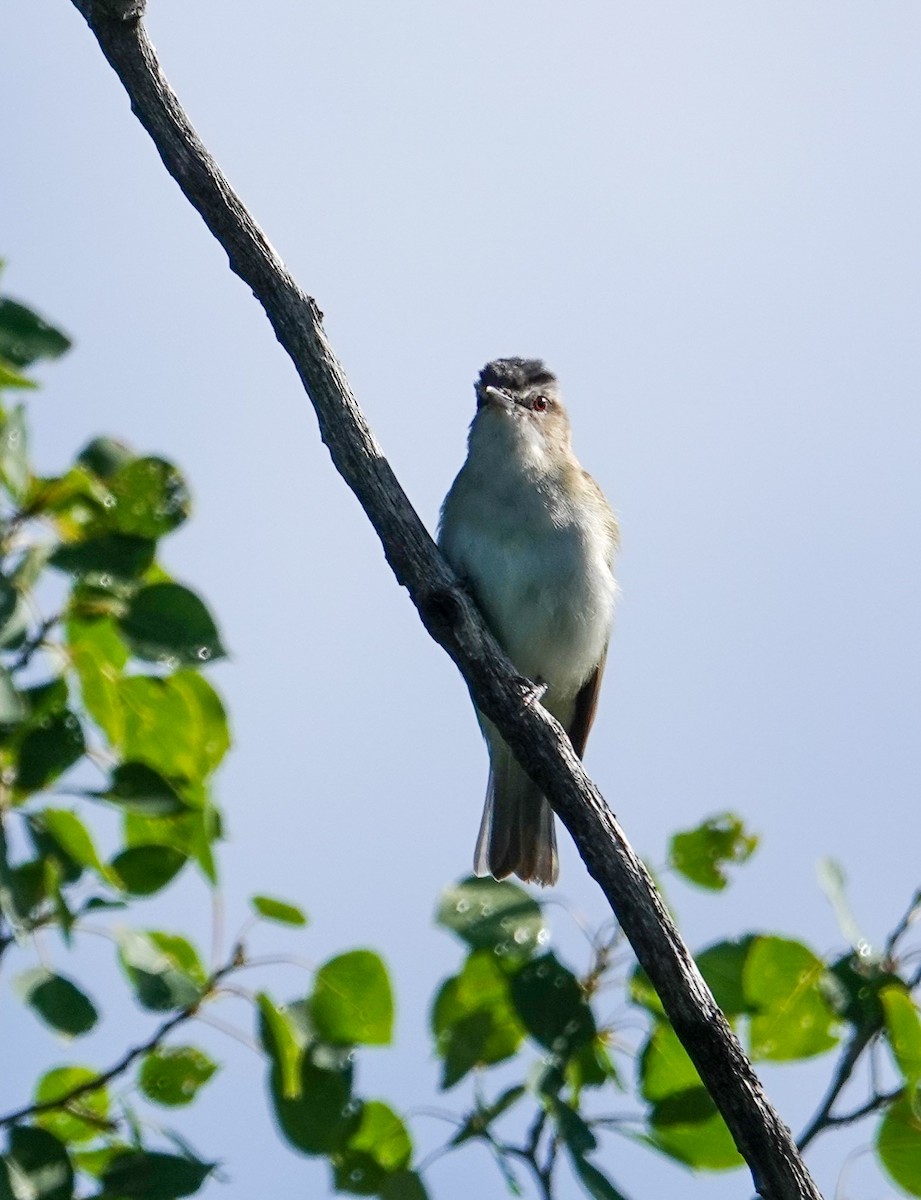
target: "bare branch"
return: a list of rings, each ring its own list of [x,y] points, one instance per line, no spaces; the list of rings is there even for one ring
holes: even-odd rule
[[[878,1031],[875,1027],[856,1030],[845,1048],[829,1087],[814,1116],[798,1140],[797,1144],[801,1153],[821,1131],[839,1122],[831,1116],[831,1110],[838,1097],[850,1078],[857,1063],[865,1050],[875,1037]]]
[[[127,1070],[135,1061],[158,1047],[172,1030],[196,1016],[202,1004],[213,992],[222,979],[240,966],[236,960],[232,960],[211,975],[204,986],[202,994],[198,999],[163,1022],[147,1040],[129,1049],[109,1068],[95,1077],[75,1086],[55,1099],[28,1105],[0,1117],[0,1129],[48,1111],[66,1109],[77,1099],[97,1091]]]
[[[485,626],[470,597],[447,566],[396,479],[361,412],[327,340],[317,304],[299,288],[198,137],[162,73],[142,23],[143,0],[74,0],[129,95],[133,111],[150,135],[166,167],[228,255],[232,270],[252,289],[292,361],[315,408],[322,437],[337,468],[359,500],[381,540],[386,557],[400,584],[407,588],[427,630],[458,666],[480,709],[493,720],[520,761],[545,792],[572,835],[591,874],[597,880],[658,993],[670,1019],[726,1121],[762,1195],[771,1200],[817,1200],[819,1195],[785,1126],[766,1099],[756,1075],[707,988],[644,869],[560,727],[539,705],[529,703],[533,684],[517,675]]]

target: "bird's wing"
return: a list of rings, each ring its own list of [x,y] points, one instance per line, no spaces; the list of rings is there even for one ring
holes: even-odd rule
[[[583,757],[588,736],[596,714],[602,677],[606,660],[607,650],[606,648],[600,662],[580,690],[576,697],[573,717],[567,730],[572,745],[579,757]]]

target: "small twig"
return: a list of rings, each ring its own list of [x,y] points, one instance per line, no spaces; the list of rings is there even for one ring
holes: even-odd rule
[[[830,1116],[832,1107],[851,1076],[856,1065],[863,1052],[876,1036],[879,1031],[874,1028],[856,1030],[843,1054],[827,1091],[814,1116],[796,1143],[801,1153],[821,1131],[837,1122]]]
[[[236,969],[237,964],[230,962],[212,974],[205,985],[201,996],[160,1025],[151,1037],[144,1042],[130,1048],[110,1068],[91,1079],[80,1084],[53,1100],[31,1104],[0,1117],[0,1129],[41,1113],[64,1108],[80,1097],[97,1091],[128,1069],[137,1059],[155,1049],[173,1029],[196,1016],[201,1005],[215,989],[221,979]]]
[[[870,1099],[849,1113],[828,1117],[826,1121],[826,1127],[835,1127],[851,1124],[872,1113],[900,1099],[906,1093],[903,1085],[887,1093],[875,1092]]]
[[[886,959],[892,958],[897,944],[921,911],[921,887],[914,894],[905,912],[886,940],[884,951],[884,955]]]
[[[43,645],[48,634],[61,619],[61,613],[43,620],[34,634],[23,644],[18,655],[9,668],[11,672],[19,671],[27,665],[36,651]]]

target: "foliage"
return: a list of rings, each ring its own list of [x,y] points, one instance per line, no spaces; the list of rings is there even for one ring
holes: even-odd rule
[[[115,1063],[90,1065],[80,1055],[43,1073],[17,1110],[0,1116],[7,1137],[0,1165],[0,1200],[164,1200],[196,1194],[215,1174],[218,1165],[148,1119],[135,1097],[180,1116],[221,1067],[193,1041],[196,1018],[221,1000],[235,974],[257,966],[246,950],[249,927],[258,921],[299,931],[307,919],[296,903],[254,894],[249,925],[211,962],[183,931],[149,928],[136,918],[138,907],[193,871],[214,895],[223,820],[213,782],[231,742],[223,703],[203,672],[226,651],[206,602],[160,563],[160,544],[188,518],[191,500],[180,471],[160,457],[138,455],[112,437],[92,440],[59,476],[37,477],[29,458],[24,410],[15,404],[0,413],[0,952],[18,956],[15,993],[46,1027],[72,1042],[105,1019],[97,996],[62,963],[94,923],[114,912],[107,935],[146,1032]],[[317,966],[299,995],[282,1001],[261,990],[251,1003],[279,1135],[299,1153],[327,1161],[335,1191],[394,1200],[426,1200],[424,1174],[435,1157],[481,1143],[491,1152],[508,1192],[523,1195],[522,1170],[544,1199],[555,1194],[563,1161],[585,1195],[601,1200],[624,1197],[612,1177],[610,1144],[619,1135],[699,1171],[735,1168],[741,1158],[644,973],[634,966],[617,928],[589,936],[589,965],[581,971],[552,950],[547,904],[512,883],[467,878],[443,893],[435,919],[463,948],[457,971],[437,987],[431,1007],[431,1034],[440,1090],[461,1098],[448,1141],[420,1163],[410,1126],[385,1099],[362,1095],[356,1050],[391,1043],[395,1004],[388,971],[375,951],[358,947]],[[843,897],[844,875],[832,865],[825,871],[851,948],[829,959],[792,937],[758,931],[707,946],[696,957],[701,972],[753,1059],[788,1064],[835,1052],[828,1089],[800,1143],[862,1118],[876,1119],[875,1153],[893,1180],[911,1195],[921,1195],[921,1022],[915,997],[921,975],[904,944],[921,905],[919,893],[879,954],[858,936]],[[690,884],[719,893],[758,842],[735,814],[723,813],[672,837],[667,866]],[[69,339],[20,303],[0,299],[0,393],[31,389],[30,365],[65,352]],[[867,1097],[841,1112],[840,1095],[864,1054],[875,1063]],[[39,930],[55,935],[47,960],[33,953]]]

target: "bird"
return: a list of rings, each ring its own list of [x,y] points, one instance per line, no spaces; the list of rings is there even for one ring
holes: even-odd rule
[[[452,568],[468,588],[487,625],[517,671],[534,683],[542,704],[565,728],[575,751],[582,758],[597,706],[617,596],[614,563],[620,540],[617,520],[599,485],[581,466],[572,449],[570,424],[557,378],[540,359],[509,357],[488,362],[475,382],[476,412],[469,430],[467,457],[442,505],[437,542]],[[558,880],[559,864],[552,808],[485,714],[477,709],[477,718],[489,752],[489,784],[474,857],[474,873],[501,879],[513,874],[522,880],[549,887]]]

